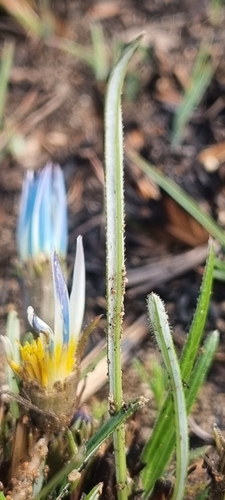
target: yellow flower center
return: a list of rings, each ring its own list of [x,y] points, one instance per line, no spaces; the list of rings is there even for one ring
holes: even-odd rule
[[[47,389],[52,389],[55,382],[62,381],[70,375],[75,370],[75,361],[76,343],[74,340],[69,342],[69,345],[63,345],[63,346],[55,344],[52,353],[47,347],[45,348],[40,338],[38,336],[37,340],[33,340],[31,343],[27,342],[23,345],[25,346],[20,345],[21,361],[21,365],[18,365],[14,360],[8,360],[11,367],[22,380],[31,381],[36,381],[40,387]]]

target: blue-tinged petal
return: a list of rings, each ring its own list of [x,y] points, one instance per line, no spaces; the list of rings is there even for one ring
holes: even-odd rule
[[[28,251],[28,256],[32,256],[32,232],[33,216],[34,206],[35,206],[38,187],[39,179],[39,175],[34,173],[30,171],[29,174],[33,175],[33,177],[31,181],[28,186],[29,191],[28,196],[27,210],[26,214],[25,227],[25,240],[27,237],[28,247],[27,245]]]
[[[31,230],[32,254],[35,257],[39,254],[44,253],[50,256],[53,248],[52,234],[51,205],[52,181],[52,166],[49,162],[40,173],[38,177],[38,185],[35,202],[33,209],[33,212]]]
[[[63,319],[60,301],[59,302],[59,298],[57,295],[55,291],[54,293],[54,297],[55,295],[54,302],[55,306],[54,317],[54,333],[55,341],[54,339],[55,348],[54,346],[55,360],[55,366],[57,371],[58,371],[58,367],[60,364],[61,357],[63,346]]]
[[[53,246],[55,248],[62,258],[66,258],[67,253],[68,237],[68,231],[67,208],[67,202],[66,191],[63,173],[59,165],[55,164],[53,172],[53,184],[51,206],[52,210],[53,230],[53,235],[54,239]]]
[[[63,324],[63,331],[62,333],[63,337],[62,342],[67,345],[69,341],[69,299],[66,282],[63,275],[58,257],[55,251],[53,253],[52,266],[54,287],[55,299],[55,314],[54,329],[55,335],[60,335],[60,332],[58,332],[58,324],[57,326],[58,321]],[[60,338],[56,339],[60,341]],[[62,318],[60,321],[60,317]]]
[[[78,235],[77,241],[77,245],[75,261],[73,278],[69,309],[70,309],[70,338],[78,338],[81,330],[83,320],[85,303],[85,264],[82,237]]]
[[[31,254],[30,241],[30,230],[33,212],[33,208],[35,203],[38,181],[35,177],[33,171],[28,171],[23,182],[21,198],[20,203],[18,223],[17,230],[17,241],[19,253],[20,257],[22,261],[26,261]]]
[[[27,235],[25,238],[25,224],[27,207],[28,199],[29,188],[28,187],[30,182],[28,176],[28,172],[23,181],[21,197],[20,202],[18,219],[17,230],[17,242],[18,250],[21,260],[25,260],[28,256],[27,255],[27,250],[28,246]]]
[[[54,165],[49,162],[41,172],[35,173],[32,171],[27,172],[23,185],[22,192],[17,233],[17,239],[19,252],[21,260],[25,261],[30,257],[43,259],[43,256],[50,259],[54,247],[59,253],[62,258],[66,257],[68,238],[67,205],[65,184],[63,174],[59,165]]]

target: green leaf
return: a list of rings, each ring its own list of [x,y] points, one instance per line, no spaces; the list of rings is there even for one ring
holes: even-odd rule
[[[216,257],[215,262],[214,275],[213,273],[214,279],[216,279],[221,281],[225,281],[225,264],[224,260],[222,260]]]
[[[140,397],[134,401],[130,402],[121,409],[115,416],[111,417],[108,421],[104,423],[101,427],[90,439],[87,443],[85,456],[83,461],[80,465],[78,471],[82,470],[87,462],[90,458],[97,450],[105,440],[107,438],[114,432],[116,428],[120,425],[135,412],[139,409],[143,407],[148,401],[144,397]],[[77,457],[76,457],[68,463],[56,476],[51,479],[48,483],[42,490],[35,498],[34,500],[40,500],[45,498],[49,492],[55,489],[57,485],[64,481],[72,470],[78,466],[77,461]]]
[[[185,382],[188,382],[192,369],[194,361],[198,352],[199,347],[208,312],[209,305],[210,301],[213,277],[214,264],[215,260],[215,254],[213,246],[213,243],[210,239],[209,244],[209,251],[206,265],[201,287],[199,299],[197,305],[191,326],[181,357],[180,364],[183,378]]]
[[[210,60],[209,52],[206,47],[202,45],[199,50],[193,69],[191,77],[182,101],[174,117],[173,126],[173,131],[172,144],[175,145],[179,144],[181,142],[185,126],[191,117],[193,112],[195,108],[199,103],[203,96],[211,80],[215,70]]]
[[[147,498],[155,483],[155,482],[164,472],[169,460],[175,444],[175,433],[173,411],[173,403],[167,398],[160,416],[160,422],[158,419],[151,438],[147,445],[148,457],[151,452],[153,459],[150,462],[145,452],[141,460],[147,464],[143,472],[143,480],[145,491],[145,498]],[[186,408],[188,413],[189,413],[197,396],[199,390],[205,378],[209,368],[210,367],[219,342],[219,336],[217,331],[216,331],[209,335],[200,352],[199,358],[196,363],[188,386],[185,390]]]
[[[162,301],[156,294],[152,293],[148,297],[148,313],[152,329],[160,351],[170,380],[175,418],[176,448],[176,478],[173,496],[173,500],[182,500],[184,492],[188,465],[188,425],[187,420],[185,400],[180,370],[167,317],[167,315]]]
[[[96,80],[100,82],[106,82],[109,72],[109,58],[107,52],[107,47],[103,29],[101,22],[96,22],[90,25],[90,29],[92,41],[93,53],[93,66]]]
[[[194,201],[186,192],[173,181],[167,177],[154,166],[145,160],[139,155],[130,149],[126,151],[126,153],[128,158],[133,162],[140,167],[143,172],[144,172],[165,191],[181,206],[193,217],[207,230],[209,234],[220,242],[225,247],[225,234],[223,230],[217,225],[213,218],[204,211],[199,204]]]
[[[196,498],[196,500],[208,500],[209,496],[209,486],[207,486],[204,491],[201,492]]]
[[[76,57],[85,63],[93,69],[93,72],[95,69],[95,62],[94,57],[92,51],[85,47],[85,46],[68,39],[60,37],[56,37],[55,35],[50,37],[45,40],[47,45],[53,48],[61,50]]]
[[[87,461],[90,457],[97,449],[108,436],[113,433],[116,428],[120,425],[136,411],[142,407],[147,403],[147,399],[143,397],[140,397],[134,401],[127,404],[114,416],[101,426],[101,427],[90,439],[87,444],[86,451],[87,451],[85,461]]]
[[[175,432],[174,428],[175,424],[173,403],[169,394],[161,410],[152,434],[143,452],[142,461],[147,464],[142,473],[143,483],[147,497],[154,485],[156,480],[162,475],[169,460],[175,445]],[[209,253],[202,283],[201,292],[193,322],[180,360],[181,373],[183,381],[189,385],[193,383],[192,372],[199,349],[204,327],[210,298],[214,260],[214,251],[211,241],[209,247]],[[189,397],[189,390],[185,389],[185,394],[188,413],[194,401],[192,395],[192,390]],[[202,378],[200,378],[198,388],[199,388],[202,382]],[[208,359],[212,362],[211,354]],[[204,371],[204,378],[207,372]],[[196,398],[196,390],[194,393]]]
[[[194,403],[197,396],[198,392],[204,381],[207,373],[211,365],[216,350],[218,346],[219,340],[219,334],[217,330],[216,330],[210,334],[203,345],[196,363],[188,383],[188,387],[186,390],[186,402],[187,412],[189,413]]]
[[[100,496],[102,493],[103,483],[101,482],[95,486],[94,487],[90,492],[90,493],[85,496],[85,500],[98,500]]]

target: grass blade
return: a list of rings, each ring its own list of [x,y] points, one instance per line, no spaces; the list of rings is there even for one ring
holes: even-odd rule
[[[193,363],[196,358],[198,351],[208,311],[211,294],[213,275],[214,266],[215,260],[215,254],[212,241],[210,239],[209,244],[209,251],[206,265],[201,287],[200,294],[196,309],[194,315],[190,330],[188,334],[186,342],[184,348],[182,352],[180,363],[182,374],[183,379],[188,382],[192,369]]]
[[[13,61],[14,51],[14,42],[10,41],[11,42],[6,42],[3,48],[1,60],[0,79],[0,130],[3,126],[3,122],[4,112],[7,96],[8,85],[9,83],[10,73]]]
[[[16,19],[18,23],[22,25],[25,31],[36,36],[40,37],[44,34],[47,29],[44,22],[40,19],[35,11],[29,2],[21,2],[21,0],[0,0],[0,5],[2,5],[5,10],[9,12],[10,15]]]
[[[212,64],[209,58],[209,52],[205,46],[201,46],[198,53],[193,69],[189,84],[183,98],[183,100],[176,113],[174,117],[173,126],[173,131],[172,144],[175,145],[179,144],[181,142],[185,126],[191,117],[193,112],[195,108],[199,103],[203,96],[212,78],[215,69]]]
[[[180,187],[173,181],[167,177],[154,166],[152,165],[135,152],[129,149],[126,153],[128,158],[133,162],[140,167],[143,172],[144,172],[165,191],[193,217],[207,230],[209,234],[220,242],[225,247],[225,233],[207,213]]]
[[[94,60],[92,51],[76,42],[65,38],[60,37],[56,35],[52,35],[47,38],[46,38],[45,42],[49,47],[61,50],[76,57],[85,63],[94,70]]]
[[[198,391],[202,384],[211,365],[216,350],[218,346],[219,340],[219,334],[217,330],[216,330],[210,334],[203,345],[203,347],[196,362],[194,369],[189,380],[188,387],[186,390],[186,400],[187,412],[190,411],[196,398]]]
[[[102,25],[98,22],[94,22],[90,27],[91,36],[92,40],[93,52],[93,64],[95,73],[95,77],[98,82],[106,82],[109,72],[109,58],[108,58],[106,42]]]
[[[95,486],[92,489],[89,494],[85,495],[85,500],[98,500],[101,494],[102,494],[103,484],[101,481],[100,483]]]

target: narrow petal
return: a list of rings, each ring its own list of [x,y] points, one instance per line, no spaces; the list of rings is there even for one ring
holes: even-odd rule
[[[14,361],[18,364],[20,363],[20,351],[19,347],[20,341],[20,325],[17,313],[15,310],[11,310],[8,315],[7,319],[6,328],[6,336],[10,341],[12,346],[13,352],[13,357]]]
[[[41,319],[35,314],[33,307],[29,306],[27,310],[27,317],[30,324],[39,335],[42,342],[42,344],[44,348],[48,348],[51,353],[53,351],[54,341],[54,335],[52,329]]]
[[[25,176],[23,183],[19,211],[18,223],[17,228],[17,242],[20,259],[23,261],[27,260],[30,254],[30,232],[33,209],[35,203],[37,188],[37,180],[34,175],[34,171],[28,171]]]
[[[19,364],[18,364],[13,360],[8,360],[9,366],[13,371],[14,372],[21,378],[23,378],[23,374],[24,374],[23,370]],[[20,393],[19,392],[19,389],[13,389],[15,390],[10,389],[16,394]],[[11,386],[9,383],[9,387]]]
[[[77,245],[75,261],[73,278],[72,287],[70,298],[70,306],[69,304],[70,312],[70,339],[77,339],[81,331],[84,313],[85,301],[85,264],[82,237],[78,235],[77,241]]]
[[[53,182],[52,197],[51,204],[52,202],[53,237],[54,237],[53,246],[57,251],[62,258],[66,258],[68,241],[68,231],[67,208],[67,201],[65,183],[63,173],[59,165],[55,164],[53,172]]]
[[[53,248],[52,231],[51,208],[51,201],[52,179],[52,166],[49,162],[44,168],[38,175],[38,185],[35,202],[33,209],[31,231],[32,256],[36,256],[41,253],[44,253],[50,256]]]
[[[13,350],[12,345],[10,341],[6,336],[2,335],[1,334],[1,339],[4,349],[6,357],[8,361],[13,360]]]
[[[55,338],[56,343],[62,343],[67,345],[69,341],[69,298],[66,283],[63,275],[58,257],[54,250],[52,261],[53,281],[54,285],[55,305],[54,331],[56,339]],[[63,325],[63,331],[61,330]]]
[[[1,335],[1,338],[4,349],[8,364],[6,371],[7,375],[7,380],[9,388],[12,393],[17,394],[19,393],[19,388],[17,380],[14,373],[15,371],[18,374],[20,371],[20,364],[14,360],[14,356],[13,347],[10,341],[7,336],[5,336]],[[16,415],[18,416],[17,413],[16,411]],[[13,411],[14,413],[15,407]]]

